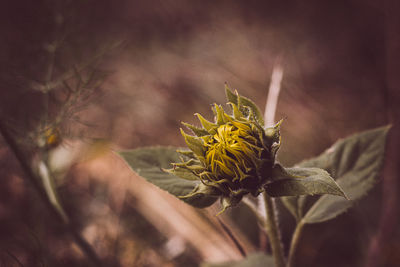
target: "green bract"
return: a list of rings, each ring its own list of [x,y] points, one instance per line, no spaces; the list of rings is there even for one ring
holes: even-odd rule
[[[223,210],[238,203],[244,195],[249,193],[256,196],[263,191],[263,187],[271,176],[275,162],[275,156],[280,144],[280,137],[279,130],[281,122],[277,123],[274,127],[263,129],[260,113],[255,104],[248,99],[241,97],[238,93],[234,94],[226,87],[227,96],[232,110],[232,114],[227,114],[220,105],[214,105],[213,109],[215,116],[214,122],[208,121],[199,114],[196,114],[202,125],[202,129],[186,123],[182,123],[195,134],[190,136],[180,129],[190,150],[186,151],[177,151],[182,154],[181,163],[173,163],[173,168],[166,171],[182,178],[192,180],[197,180],[201,182],[191,193],[180,198],[186,198],[201,194],[217,196],[221,196],[221,202],[223,206]]]

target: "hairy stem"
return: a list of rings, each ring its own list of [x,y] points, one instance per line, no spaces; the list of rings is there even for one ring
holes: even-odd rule
[[[266,218],[264,227],[268,235],[276,267],[285,267],[285,261],[282,244],[280,239],[280,235],[276,215],[276,208],[274,204],[273,199],[264,192],[263,194],[264,198],[266,214]]]
[[[293,267],[294,265],[295,254],[297,249],[300,238],[304,225],[303,221],[301,220],[300,220],[297,225],[293,235],[292,238],[290,246],[288,261],[287,267]]]

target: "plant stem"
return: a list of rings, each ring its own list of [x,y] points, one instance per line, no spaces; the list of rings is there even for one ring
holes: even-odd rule
[[[263,194],[264,198],[266,214],[266,218],[264,227],[268,235],[269,240],[271,245],[272,252],[274,259],[276,267],[285,267],[285,262],[282,245],[280,238],[279,229],[277,223],[276,212],[276,208],[274,204],[273,199],[264,192]]]
[[[268,93],[264,116],[265,127],[272,127],[274,124],[276,110],[279,96],[281,88],[281,84],[283,76],[283,68],[281,64],[281,58],[282,57],[278,56],[272,70],[271,80],[269,88]],[[259,195],[258,202],[258,207],[259,213],[264,219],[266,216],[265,211],[265,207],[264,198]]]
[[[287,267],[293,267],[294,265],[295,253],[297,249],[300,238],[304,225],[303,220],[300,220],[297,225],[295,230],[293,234],[290,246],[288,261]]]
[[[247,256],[246,252],[243,247],[233,233],[229,228],[220,218],[216,217],[216,218],[218,222],[221,226],[225,232],[233,242],[243,257],[245,257]]]

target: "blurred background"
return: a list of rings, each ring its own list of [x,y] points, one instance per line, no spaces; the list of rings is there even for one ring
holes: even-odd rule
[[[204,210],[196,210],[156,188],[131,172],[112,151],[159,145],[185,146],[179,131],[182,121],[198,125],[194,112],[212,120],[211,103],[225,103],[224,83],[253,100],[264,110],[274,65],[282,65],[283,76],[275,120],[284,119],[279,161],[288,166],[321,153],[338,139],[356,132],[392,123],[393,127],[384,175],[376,188],[352,210],[332,221],[307,227],[299,249],[298,266],[396,266],[400,260],[400,246],[398,224],[398,138],[397,131],[400,77],[400,34],[399,4],[395,1],[350,0],[328,1],[188,1],[182,0],[126,1],[62,1],[40,0],[36,1],[7,1],[2,4],[0,30],[0,118],[3,138],[0,138],[0,266],[91,266],[92,262],[76,237],[87,241],[105,266],[198,266],[202,261],[217,262],[242,259],[241,255],[214,215],[219,211],[218,204]],[[220,216],[237,237],[249,253],[268,249],[268,244],[245,208],[237,208]],[[69,216],[68,227],[62,227],[63,211],[53,210],[44,202],[35,180],[21,168],[21,162],[59,194],[55,198]],[[287,251],[295,221],[282,209],[283,242]]]

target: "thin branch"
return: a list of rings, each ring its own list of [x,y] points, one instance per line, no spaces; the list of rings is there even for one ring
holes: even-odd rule
[[[221,219],[217,217],[216,218],[217,220],[223,229],[236,246],[243,257],[246,257],[246,253],[243,247],[238,240],[234,235],[233,233],[225,223],[223,223]]]
[[[121,46],[122,42],[115,42],[106,47],[102,49],[96,54],[90,58],[86,61],[78,65],[74,66],[69,70],[60,75],[57,79],[47,82],[43,83],[33,82],[32,84],[32,88],[39,91],[46,92],[54,89],[63,84],[64,81],[74,77],[77,71],[79,72],[87,68],[97,61],[99,59],[103,57],[107,52],[112,50],[120,46]]]
[[[20,267],[24,267],[24,266],[19,260],[16,256],[7,250],[5,250],[5,253],[11,257],[11,258],[15,260]]]
[[[292,267],[294,266],[295,258],[295,253],[297,249],[302,231],[304,227],[304,225],[303,221],[299,221],[299,222],[297,225],[291,240],[290,248],[289,252],[288,261],[287,267]]]

